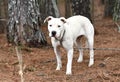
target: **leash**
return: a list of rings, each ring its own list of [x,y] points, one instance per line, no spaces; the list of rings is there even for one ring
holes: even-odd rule
[[[120,48],[93,48],[93,50],[109,50],[116,51],[120,51]],[[79,49],[88,50],[90,49],[88,48],[87,48],[84,47]],[[77,49],[76,47],[75,49]]]
[[[63,38],[65,34],[65,30],[64,29],[63,35],[60,41],[61,46],[62,44]]]
[[[120,48],[93,48],[93,50],[107,50],[116,51],[120,51]],[[82,47],[81,49],[80,47],[79,49],[88,50],[90,49],[88,48]],[[53,48],[53,47],[49,45],[49,46],[46,47],[52,48]],[[73,47],[75,48],[73,49],[77,49],[79,48]]]

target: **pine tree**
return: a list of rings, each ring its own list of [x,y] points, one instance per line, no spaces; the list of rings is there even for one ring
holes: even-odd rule
[[[91,21],[91,13],[90,4],[90,0],[72,0],[72,10],[74,15],[82,15],[88,17]]]
[[[115,0],[115,4],[113,12],[113,20],[116,21],[120,21],[120,0]]]
[[[7,38],[9,43],[22,44],[24,45],[25,44],[29,43],[34,45],[35,46],[43,44],[44,46],[47,43],[44,35],[40,28],[40,21],[41,19],[39,11],[38,1],[36,0],[8,0],[8,9],[9,19],[7,27]]]
[[[113,20],[116,22],[114,23],[118,26],[118,30],[120,33],[120,25],[117,23],[120,22],[120,0],[115,0],[115,2],[113,14]]]
[[[114,10],[115,0],[105,0],[105,16],[112,16],[114,11],[112,10]]]
[[[39,0],[39,6],[41,14],[42,21],[48,16],[59,17],[60,16],[59,11],[57,5],[57,0]]]
[[[66,13],[65,11],[65,17],[67,18],[71,16],[71,0],[65,0],[65,9]]]

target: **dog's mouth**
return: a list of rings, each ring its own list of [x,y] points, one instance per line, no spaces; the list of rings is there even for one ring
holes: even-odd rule
[[[51,37],[54,37],[55,39],[60,40],[62,35],[62,33],[59,34],[59,35],[56,33],[52,32],[48,35]]]
[[[56,37],[56,35],[52,35],[51,37]]]
[[[53,37],[57,39],[58,41],[60,39],[61,35],[61,33],[59,36],[55,35],[50,36]]]
[[[53,37],[57,40],[59,40],[63,39],[65,32],[65,30],[63,30],[59,35],[58,37],[57,34],[53,36],[51,37]]]

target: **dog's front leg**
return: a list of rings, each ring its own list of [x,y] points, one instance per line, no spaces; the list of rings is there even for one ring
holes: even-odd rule
[[[62,64],[61,60],[60,51],[58,48],[54,47],[54,51],[56,56],[57,62],[57,66],[56,70],[60,70],[61,67],[62,69]]]
[[[70,48],[67,52],[67,59],[68,57],[67,66],[66,73],[67,75],[71,75],[72,73],[71,69],[72,71],[72,65],[73,53],[73,47],[71,50]]]
[[[54,49],[54,52],[56,56],[57,62],[57,66],[56,70],[60,70],[61,67],[62,69],[62,65],[60,53],[60,49],[58,48],[59,42],[60,41],[56,41],[56,39],[52,37],[51,39],[52,45]]]

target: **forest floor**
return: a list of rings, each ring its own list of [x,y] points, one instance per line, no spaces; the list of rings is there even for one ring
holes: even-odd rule
[[[66,69],[66,64],[67,60],[66,51],[62,48],[61,47],[62,57],[62,62],[63,66],[61,70],[60,71],[56,71],[56,59],[54,54],[53,49],[51,46],[50,39],[48,36],[47,26],[42,28],[47,38],[48,43],[50,46],[43,47],[39,48],[27,48],[22,49],[23,60],[24,64],[24,74],[25,82],[120,82],[120,50],[99,50],[95,50],[95,63],[92,67],[88,67],[89,55],[88,50],[84,50],[84,59],[82,63],[77,63],[78,53],[78,52],[75,48],[74,53],[74,57],[73,61],[72,70],[73,74],[69,76],[68,77],[65,73]],[[5,34],[0,34],[0,82],[20,82],[20,77],[18,73],[19,69],[17,57],[15,50],[16,49],[12,46],[8,46],[7,43]],[[97,33],[95,36],[95,40],[94,45],[95,48],[118,48],[120,49],[120,33],[118,33],[117,28],[111,20],[112,19],[105,19],[100,21],[96,21],[94,25],[96,29]]]

